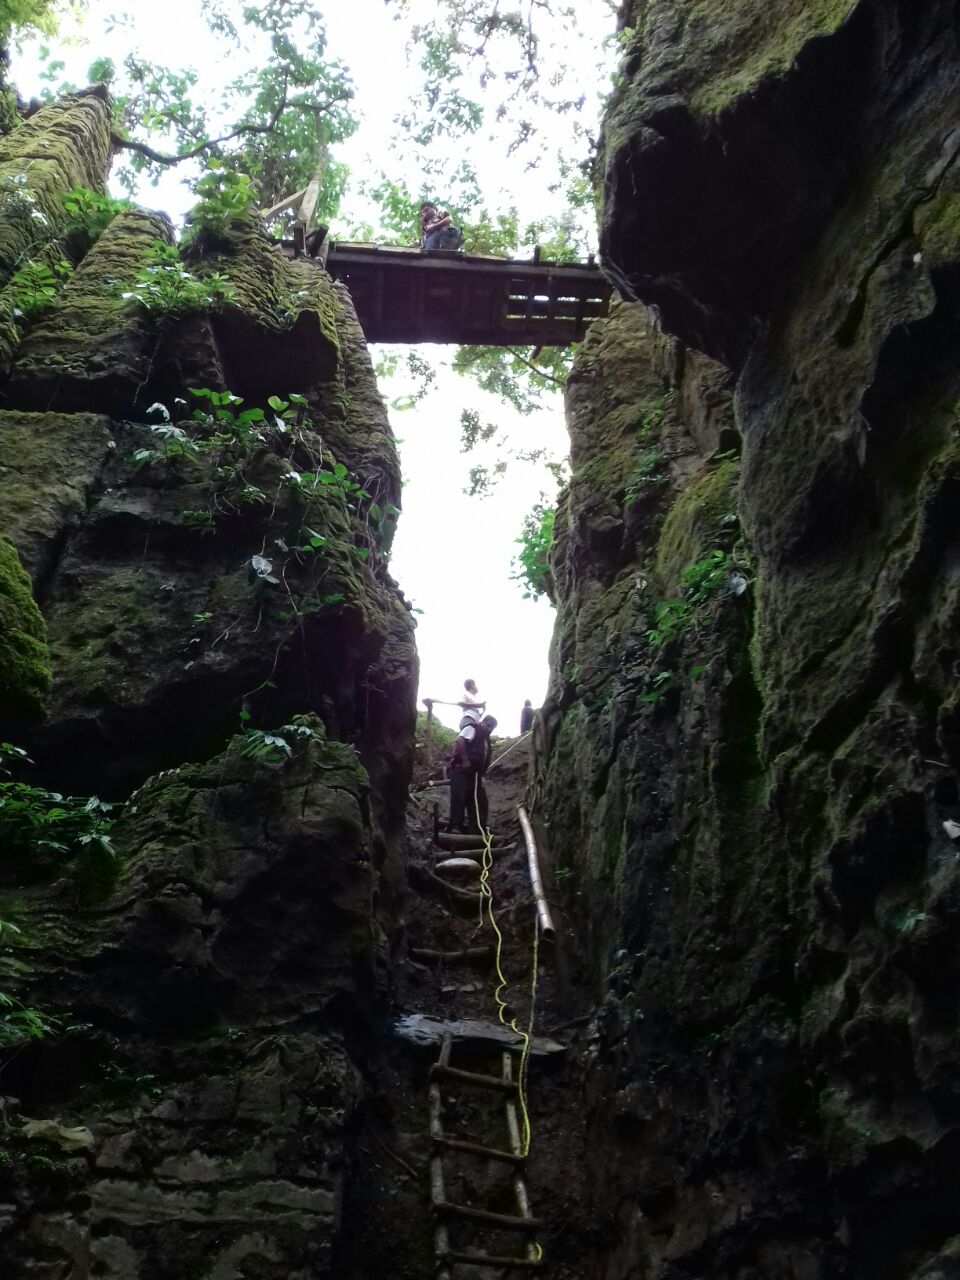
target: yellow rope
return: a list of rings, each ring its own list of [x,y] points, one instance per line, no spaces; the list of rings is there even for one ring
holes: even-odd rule
[[[493,895],[489,880],[492,863],[492,833],[489,827],[480,824],[478,803],[479,774],[474,775],[474,808],[484,842],[481,873],[478,930],[483,928],[484,906],[496,939],[495,952],[495,968],[497,983],[494,994],[499,1022],[515,1032],[522,1040],[521,1054],[517,1084],[522,1123],[522,1155],[527,1156],[531,1148],[532,1134],[526,1095],[526,1079],[533,1031],[538,973],[538,957],[539,929],[536,914],[534,920],[529,1022],[526,1030],[520,1027],[515,1016],[507,1020],[508,1004],[501,997],[508,983],[502,968],[503,936],[494,914]]]

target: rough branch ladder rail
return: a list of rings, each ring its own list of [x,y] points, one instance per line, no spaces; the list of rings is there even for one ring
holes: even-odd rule
[[[591,320],[607,315],[612,289],[595,263],[555,263],[535,259],[522,261],[444,251],[423,251],[418,248],[331,242],[325,257],[326,270],[348,287],[367,341],[397,343],[451,343],[461,345],[565,345],[582,339]],[[293,242],[284,242],[284,252],[294,254]]]

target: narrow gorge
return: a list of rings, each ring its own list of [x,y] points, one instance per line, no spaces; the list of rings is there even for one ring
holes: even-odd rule
[[[622,59],[594,165],[602,267],[618,296],[578,346],[565,392],[571,470],[556,512],[549,578],[556,611],[549,689],[530,742],[490,784],[500,851],[492,869],[510,1010],[525,1008],[534,976],[537,1044],[526,1081],[532,1141],[522,1164],[541,1246],[516,1267],[437,1263],[431,1202],[430,1055],[396,1033],[401,1014],[495,1020],[491,972],[422,958],[474,944],[475,911],[437,888],[423,746],[415,732],[418,671],[413,610],[388,567],[402,496],[396,443],[349,290],[307,254],[287,255],[250,212],[214,219],[201,201],[183,238],[163,213],[108,202],[113,103],[103,85],[28,109],[6,90],[0,171],[0,1003],[0,1277],[21,1280],[500,1280],[526,1269],[556,1280],[952,1280],[960,1275],[958,963],[960,828],[960,2],[946,0],[623,0],[618,19]],[[558,938],[538,945],[523,839],[513,829],[518,803],[531,812]],[[455,1185],[495,1217],[512,1210],[464,1157]],[[446,1104],[468,1133],[481,1116],[474,1103]]]

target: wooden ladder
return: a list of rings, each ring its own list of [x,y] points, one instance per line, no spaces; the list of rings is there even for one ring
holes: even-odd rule
[[[518,1090],[514,1078],[511,1051],[502,1051],[500,1076],[463,1070],[450,1065],[452,1037],[444,1035],[438,1059],[431,1069],[429,1090],[430,1132],[433,1149],[430,1166],[432,1208],[436,1219],[434,1240],[438,1268],[437,1280],[452,1280],[452,1269],[460,1263],[480,1268],[528,1270],[541,1270],[541,1252],[535,1237],[541,1223],[532,1216],[523,1171],[525,1161],[517,1108]],[[464,1086],[500,1092],[504,1095],[509,1150],[487,1146],[477,1141],[446,1136],[443,1128],[441,1084],[444,1080]],[[516,1216],[450,1202],[445,1193],[444,1153],[452,1150],[509,1166],[517,1210]],[[450,1243],[448,1224],[450,1219],[459,1219],[504,1231],[517,1232],[525,1237],[524,1256],[503,1256],[453,1249]]]

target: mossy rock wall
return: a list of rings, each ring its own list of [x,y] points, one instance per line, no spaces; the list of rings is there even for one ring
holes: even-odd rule
[[[665,328],[729,365],[742,364],[754,334],[804,279],[799,265],[826,232],[848,220],[843,243],[837,293],[851,290],[894,248],[921,234],[922,210],[946,180],[955,153],[943,125],[960,114],[960,96],[954,72],[958,41],[954,0],[929,0],[909,13],[893,0],[828,0],[767,4],[754,0],[703,4],[674,0],[637,0],[626,15],[628,30],[620,79],[607,114],[603,150],[604,195],[601,242],[605,268],[626,294],[658,307]],[[651,199],[634,199],[633,192],[650,192]]]
[[[101,190],[107,178],[110,144],[110,107],[104,96],[91,93],[68,96],[39,108],[33,115],[0,137],[0,280],[6,280],[25,259],[35,256],[37,249],[55,237],[66,218],[60,197],[74,186]]]
[[[305,1280],[335,1276],[340,1207],[364,1091],[355,1046],[373,1044],[385,1007],[385,958],[398,936],[406,887],[404,813],[412,764],[416,662],[411,615],[388,571],[388,555],[400,498],[399,464],[387,415],[349,296],[314,262],[290,262],[259,233],[243,227],[216,255],[216,269],[234,274],[237,298],[228,315],[151,316],[117,296],[172,230],[164,216],[136,209],[117,217],[16,351],[0,412],[0,647],[0,736],[29,750],[22,778],[37,786],[116,802],[117,883],[95,878],[82,852],[59,872],[0,866],[0,991],[53,1015],[76,1013],[85,1027],[69,1044],[55,1033],[18,1058],[15,1086],[25,1114],[91,1129],[90,1143],[77,1155],[15,1134],[0,1165],[1,1251],[18,1273],[53,1267],[112,1278],[274,1274]],[[270,414],[245,436],[222,424],[220,441],[190,418],[202,389],[242,394],[248,407],[268,411],[268,396],[302,395],[298,421],[282,429]],[[258,736],[297,718],[284,751]],[[337,463],[365,496],[332,483]]]
[[[605,1259],[569,1260],[602,1280],[776,1276],[924,1278],[951,1274],[960,1222],[944,1153],[956,1147],[957,1012],[960,786],[957,686],[960,238],[956,237],[958,36],[954,3],[844,5],[634,4],[623,77],[607,116],[604,263],[629,296],[654,304],[667,331],[724,362],[736,379],[732,412],[711,455],[698,434],[716,384],[684,348],[674,347],[675,397],[662,423],[684,423],[696,457],[666,446],[656,487],[631,485],[624,438],[610,426],[630,415],[614,398],[633,399],[644,414],[665,373],[653,361],[640,379],[636,344],[616,312],[582,344],[569,391],[574,466],[554,554],[559,596],[551,694],[539,727],[541,815],[562,902],[576,921],[576,970],[589,970],[601,1012],[585,1090],[584,1131],[604,1157],[586,1171],[591,1193],[584,1220],[610,1223]],[[737,515],[726,586],[690,615],[663,613],[664,592],[684,593],[684,564],[718,516]],[[644,519],[623,500],[632,491]]]
[[[50,685],[50,669],[45,624],[32,596],[30,579],[24,569],[13,545],[7,538],[0,538],[0,715],[15,724],[29,723],[42,718],[44,697]]]
[[[134,283],[155,242],[172,243],[173,228],[166,216],[133,209],[116,217],[61,290],[51,310],[32,327],[15,355],[6,392],[8,401],[18,407],[102,411],[119,417],[134,416],[150,402],[143,399],[161,337],[159,321],[124,302],[118,294]]]

